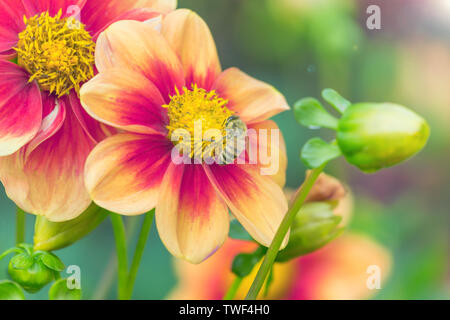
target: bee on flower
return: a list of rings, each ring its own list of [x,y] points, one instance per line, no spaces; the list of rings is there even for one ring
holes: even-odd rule
[[[111,211],[126,215],[139,215],[156,207],[156,223],[161,239],[172,254],[198,264],[216,251],[224,242],[228,235],[230,211],[257,241],[266,246],[270,244],[287,210],[287,202],[282,190],[285,181],[286,157],[284,141],[280,135],[262,142],[249,136],[248,146],[269,150],[269,162],[258,159],[252,163],[238,160],[248,158],[247,149],[231,148],[226,142],[227,132],[232,131],[239,139],[248,131],[256,133],[263,131],[269,136],[278,131],[277,125],[268,118],[289,109],[286,99],[273,87],[253,78],[236,68],[222,70],[213,38],[207,25],[197,14],[182,8],[167,14],[158,27],[144,22],[122,21],[112,24],[98,38],[96,50],[96,64],[99,74],[83,86],[80,92],[82,104],[88,114],[97,120],[121,131],[95,146],[86,163],[85,180],[89,194],[97,204]],[[200,124],[205,132],[215,133],[208,141],[197,137],[196,124]],[[272,160],[278,164],[272,174],[261,174],[261,170],[271,165]],[[180,156],[189,161],[174,161],[173,152],[181,148]],[[209,155],[227,160],[220,163],[206,161]],[[218,147],[223,151],[215,152],[211,146]]]

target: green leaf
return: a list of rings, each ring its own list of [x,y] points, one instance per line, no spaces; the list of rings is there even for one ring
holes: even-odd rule
[[[44,252],[40,257],[41,260],[44,265],[50,269],[60,272],[64,270],[65,269],[65,265],[63,263],[57,256],[53,254],[48,252]]]
[[[267,250],[267,248],[260,246],[252,253],[242,253],[237,255],[234,259],[232,265],[232,272],[239,277],[243,278],[249,275],[252,271],[255,266],[261,259],[264,255]]]
[[[341,152],[338,146],[334,144],[330,144],[321,139],[316,137],[311,139],[306,143],[302,149],[301,154],[301,159],[305,164],[308,168],[312,169],[317,168],[338,157],[341,156]]]
[[[49,291],[49,299],[52,300],[81,300],[82,294],[82,293],[81,289],[69,289],[67,283],[67,279],[59,279],[52,285]]]
[[[352,103],[342,97],[339,93],[332,89],[324,89],[322,92],[322,96],[324,100],[328,102],[331,105],[339,112],[342,114],[351,104]]]
[[[254,241],[252,237],[249,234],[243,227],[239,222],[237,219],[233,219],[230,223],[229,236],[231,238],[241,240],[250,241]]]
[[[338,119],[337,119],[326,111],[319,101],[313,98],[305,98],[298,101],[294,106],[294,111],[296,120],[302,125],[311,128],[317,128],[323,127],[336,130],[338,125]]]
[[[0,300],[25,300],[25,296],[22,289],[21,288],[18,284],[12,281],[6,280],[2,280],[4,281],[0,281]]]
[[[11,259],[11,262],[14,268],[14,269],[23,270],[30,268],[34,263],[34,259],[29,255],[26,253],[22,253],[15,256]]]

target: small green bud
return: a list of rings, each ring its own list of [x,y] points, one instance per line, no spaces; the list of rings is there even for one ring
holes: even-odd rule
[[[58,257],[51,253],[43,251],[34,251],[31,245],[27,244],[21,244],[16,247],[6,251],[1,257],[3,257],[7,254],[14,252],[17,254],[9,261],[8,272],[12,280],[16,282],[26,290],[31,293],[35,293],[52,281],[59,278],[59,272],[63,271],[65,267]]]
[[[334,215],[333,210],[333,204],[326,202],[313,202],[305,204],[296,216],[295,220],[291,228],[289,242],[285,249],[281,250],[278,255],[276,261],[280,262],[284,262],[312,252],[322,247],[341,234],[344,228],[337,227],[343,218]]]
[[[59,279],[52,285],[49,291],[49,299],[52,300],[80,300],[82,296],[82,294],[81,289],[74,288],[72,289],[69,288],[67,283],[68,279]]]
[[[40,261],[34,263],[30,268],[24,269],[16,269],[12,261],[8,265],[8,271],[11,278],[18,283],[27,291],[31,293],[39,292],[43,287],[55,279],[55,275],[54,271],[48,268]]]
[[[393,166],[409,158],[421,150],[425,145],[428,139],[430,132],[430,128],[424,119],[412,111],[402,106],[390,103],[356,103],[347,108],[338,124],[337,138],[337,142],[343,154],[350,163],[356,166],[366,173],[374,172],[383,168]]]
[[[108,212],[94,204],[90,204],[92,205],[87,209],[78,217],[72,220],[64,222],[52,222],[41,216],[36,217],[34,239],[34,249],[37,250],[54,251],[69,246],[82,238],[99,226],[108,215]]]
[[[4,281],[0,281],[0,300],[25,300],[25,297],[23,292],[20,286],[16,283],[12,281],[6,280],[2,280]]]

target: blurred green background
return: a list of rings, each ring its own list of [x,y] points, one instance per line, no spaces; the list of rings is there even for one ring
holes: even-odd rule
[[[332,162],[327,171],[346,182],[351,188],[356,200],[353,219],[349,228],[370,235],[391,251],[394,259],[393,271],[384,287],[375,297],[379,299],[448,299],[450,295],[449,253],[450,199],[450,0],[394,0],[384,1],[370,0],[179,0],[179,6],[195,10],[206,20],[215,38],[223,68],[236,66],[253,76],[272,84],[285,94],[290,104],[305,96],[319,97],[322,89],[328,87],[334,88],[351,101],[393,102],[406,105],[424,116],[430,123],[432,131],[428,146],[415,158],[397,167],[367,176],[342,161]],[[83,298],[115,298],[114,255],[114,244],[110,222],[107,220],[89,236],[70,247],[56,252],[67,265],[81,266]],[[138,277],[133,299],[163,299],[177,283],[170,255],[162,245],[153,226]],[[321,134],[326,138],[328,132],[305,130],[296,123],[290,111],[276,117],[287,143],[289,161],[287,186],[297,188],[304,179],[305,168],[299,159],[299,150],[310,137]],[[2,222],[0,228],[0,252],[14,245],[15,206],[1,190],[0,199]],[[381,30],[368,30],[366,26],[367,6],[377,3],[381,8]],[[128,234],[136,234],[142,217],[126,218]],[[28,215],[27,240],[31,243],[34,217]],[[0,262],[0,279],[7,278],[7,263],[6,259]],[[27,297],[46,299],[48,287],[38,294]]]

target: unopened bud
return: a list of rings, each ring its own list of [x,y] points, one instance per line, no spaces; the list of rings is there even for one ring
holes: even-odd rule
[[[277,261],[282,262],[287,261],[312,252],[322,247],[335,238],[340,235],[343,230],[339,225],[342,218],[333,214],[333,204],[325,202],[313,202],[305,204],[297,215],[292,226],[288,245],[277,255]]]
[[[426,121],[421,117],[412,111],[402,106],[390,103],[357,103],[348,107],[339,121],[337,133],[337,142],[343,154],[349,162],[364,171],[370,173],[386,167],[390,167],[399,163],[409,158],[421,150],[425,145],[428,139],[430,133],[430,129]]]
[[[15,251],[17,253],[10,261],[8,268],[8,272],[12,280],[19,284],[22,288],[31,293],[35,293],[52,281],[58,278],[59,272],[63,271],[65,267],[58,257],[51,253],[42,251],[33,251],[32,246],[27,244],[20,244]]]

